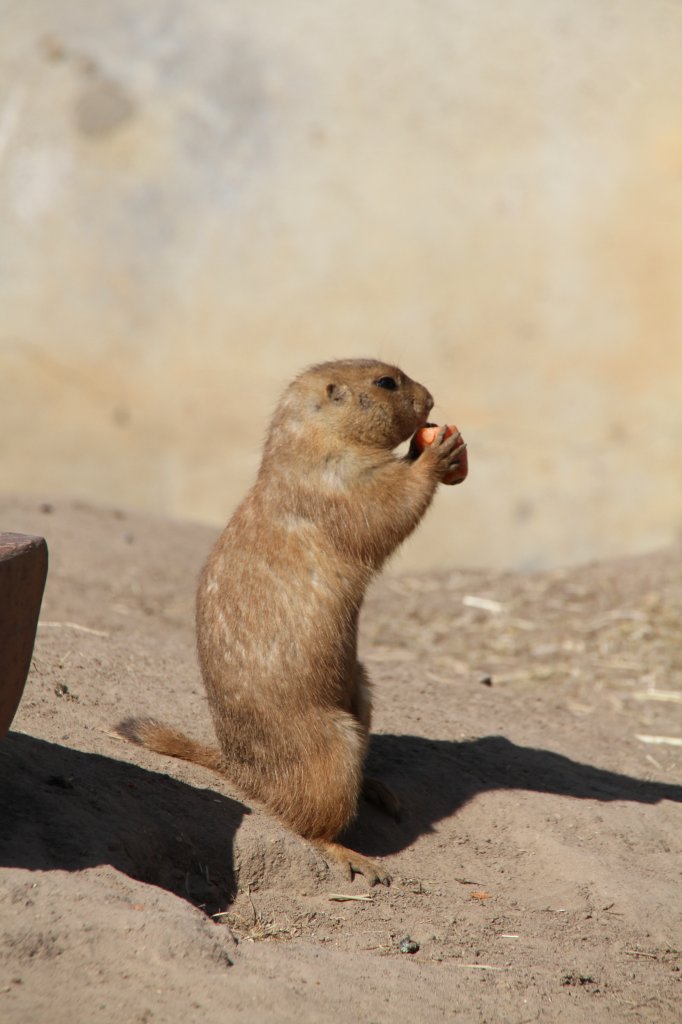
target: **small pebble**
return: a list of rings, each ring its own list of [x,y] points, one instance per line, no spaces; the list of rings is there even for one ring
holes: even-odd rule
[[[407,936],[401,940],[399,944],[399,952],[407,954],[413,954],[419,951],[419,944],[413,940],[408,936]]]
[[[51,775],[46,780],[47,784],[59,788],[66,790],[74,789],[73,780],[62,775]]]

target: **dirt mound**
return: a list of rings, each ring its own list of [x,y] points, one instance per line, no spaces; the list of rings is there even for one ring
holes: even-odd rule
[[[349,884],[315,852],[210,772],[127,745],[112,734],[113,723],[128,714],[153,714],[208,742],[213,735],[194,656],[192,616],[195,577],[214,535],[208,529],[72,504],[50,505],[4,498],[0,503],[3,529],[46,535],[51,564],[31,674],[13,729],[0,746],[0,998],[3,1020],[104,1021],[296,1021],[339,1020],[635,1021],[678,1022],[680,1005],[682,652],[682,553],[678,550],[575,570],[523,576],[451,571],[432,576],[385,577],[369,596],[363,619],[362,652],[375,682],[376,719],[370,766],[400,793],[406,813],[399,825],[364,804],[347,840],[370,856],[385,857],[395,880],[390,890],[368,890],[361,877]],[[420,947],[412,954],[399,952],[407,935]]]

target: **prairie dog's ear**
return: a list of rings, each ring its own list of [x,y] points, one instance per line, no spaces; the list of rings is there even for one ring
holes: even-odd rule
[[[331,401],[338,403],[344,402],[349,396],[351,392],[347,385],[341,384],[329,383],[326,387],[327,398]]]

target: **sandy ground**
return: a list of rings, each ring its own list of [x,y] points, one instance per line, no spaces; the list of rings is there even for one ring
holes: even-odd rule
[[[193,651],[192,607],[195,576],[214,536],[209,529],[80,505],[0,499],[2,529],[47,536],[51,565],[31,674],[11,733],[0,745],[0,1016],[5,1024],[101,1022],[410,1022],[676,1022],[682,1020],[682,747],[681,550],[538,576],[459,572],[384,578],[370,595],[363,618],[362,650],[375,682],[376,730],[370,753],[371,766],[400,792],[406,812],[399,825],[364,805],[348,842],[385,861],[395,881],[370,891],[360,876],[351,885],[305,844],[206,770],[136,749],[112,735],[112,724],[127,714],[151,713],[209,740],[211,727]],[[412,955],[398,950],[407,935],[420,947]],[[645,742],[641,736],[678,739],[678,744]]]

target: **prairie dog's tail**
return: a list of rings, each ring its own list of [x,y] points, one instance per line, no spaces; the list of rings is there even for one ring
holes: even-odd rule
[[[119,722],[115,728],[117,734],[135,744],[165,755],[176,757],[205,767],[220,773],[224,771],[224,762],[220,749],[216,746],[209,746],[196,741],[177,730],[151,718],[129,718]]]

